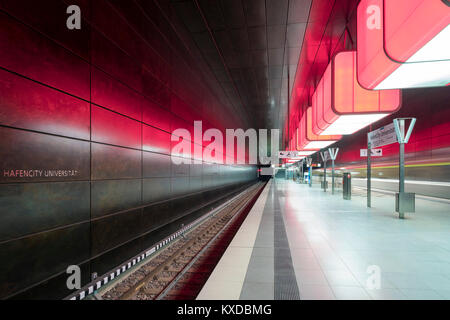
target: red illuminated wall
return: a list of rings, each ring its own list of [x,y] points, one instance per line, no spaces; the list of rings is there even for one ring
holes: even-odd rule
[[[311,98],[314,91],[326,68],[334,54],[343,50],[356,50],[356,9],[358,0],[338,0],[334,1],[324,0],[314,0],[311,6],[310,13],[301,51],[290,100],[290,121],[286,121],[284,131],[284,142],[287,143],[288,137],[292,137],[295,132],[298,122],[306,107],[312,103]]]
[[[186,128],[193,132],[193,120],[203,120],[203,129],[240,127],[244,125],[221,101],[210,87],[189,38],[185,36],[170,8],[160,1],[48,0],[0,0],[0,298],[14,296],[32,298],[61,297],[69,293],[65,287],[67,266],[73,264],[81,266],[83,285],[89,280],[92,272],[103,274],[177,229],[183,221],[173,224],[196,210],[205,210],[244,183],[256,178],[256,168],[210,164],[190,165],[173,165],[170,159],[170,133],[176,128]],[[66,25],[66,7],[73,4],[80,5],[83,20],[81,30],[67,30]]]

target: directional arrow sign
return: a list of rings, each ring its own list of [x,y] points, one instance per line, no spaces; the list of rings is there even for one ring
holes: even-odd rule
[[[382,155],[382,149],[371,149],[371,156],[374,157],[381,157]],[[360,149],[360,157],[367,157],[367,149]]]
[[[279,157],[280,159],[293,158],[297,158],[298,156],[298,152],[296,151],[279,151]]]

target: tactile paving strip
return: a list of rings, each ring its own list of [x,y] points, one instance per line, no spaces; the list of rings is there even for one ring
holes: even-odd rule
[[[281,210],[278,199],[278,198],[273,199],[274,219],[274,300],[300,300],[300,295],[294,269],[287,236]],[[277,191],[275,186],[272,191],[273,192]]]

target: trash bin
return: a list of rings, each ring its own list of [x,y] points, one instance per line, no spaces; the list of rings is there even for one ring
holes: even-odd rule
[[[351,200],[351,174],[347,172],[343,174],[343,199],[347,200]]]
[[[415,193],[407,193],[401,192],[403,193],[396,193],[396,198],[395,204],[396,208],[396,212],[403,212],[401,213],[409,212],[414,213],[415,211]]]

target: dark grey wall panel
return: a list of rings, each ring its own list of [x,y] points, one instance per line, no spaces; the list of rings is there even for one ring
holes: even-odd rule
[[[39,285],[30,288],[10,298],[13,300],[58,300],[69,295],[74,291],[67,288],[67,279],[69,275],[65,272],[62,272],[54,277],[50,278]],[[86,262],[79,265],[81,274],[81,286],[85,285],[91,281],[90,262]]]
[[[124,179],[126,180],[114,180],[92,181],[92,217],[94,218],[119,211],[130,209],[141,205],[141,179],[130,180]]]
[[[172,195],[173,197],[177,197],[187,193],[189,193],[189,177],[178,177],[176,178],[171,178],[171,185]]]
[[[217,164],[205,163],[203,166],[203,175],[213,175],[218,173],[218,166]]]
[[[143,178],[158,177],[171,177],[171,157],[168,155],[150,152],[143,152]]]
[[[172,233],[180,229],[180,224],[178,223],[172,223],[174,224],[169,224],[163,227],[155,229],[154,230],[143,235],[141,239],[142,241],[142,245],[144,249],[149,248],[150,248],[155,244],[162,239],[163,239]]]
[[[206,165],[202,163],[200,164],[196,163],[192,163],[190,166],[190,176],[202,176],[203,172],[203,166]]]
[[[89,222],[62,229],[41,233],[21,239],[0,244],[0,297],[7,296],[17,291],[53,275],[66,270],[69,265],[76,265],[89,258]]]
[[[89,143],[82,141],[37,133],[2,127],[0,127],[0,140],[2,143],[0,150],[0,182],[21,182],[54,181],[89,180]]]
[[[59,182],[61,183],[6,184],[0,186],[0,241],[16,238],[24,235],[41,231],[82,221],[86,221],[90,219],[90,211],[89,182]]]
[[[202,193],[198,192],[189,195],[178,198],[173,200],[172,209],[173,207],[173,218],[178,218],[185,215],[186,213],[191,212],[203,206],[206,201]],[[214,198],[210,198],[211,201]]]
[[[142,233],[142,209],[137,209],[124,212],[101,218],[97,220],[93,220],[91,224],[92,242],[92,255],[98,255],[104,251],[119,245],[137,236]]]
[[[91,260],[91,272],[95,272],[100,275],[104,274],[112,269],[111,266],[115,267],[134,256],[138,253],[144,250],[142,244],[142,239],[139,238],[128,242],[123,245],[113,249]]]
[[[172,160],[171,167],[172,177],[185,177],[190,175],[190,167],[191,165],[187,163],[174,163]]]
[[[130,149],[92,143],[92,180],[111,179],[126,179],[141,178],[141,151]]]
[[[213,180],[214,182],[213,176],[209,175],[203,175],[202,180],[202,185],[203,189],[207,189],[212,187],[213,185]]]
[[[143,216],[142,223],[143,227],[146,232],[156,229],[170,221],[172,213],[173,215],[172,203],[168,201],[166,202],[160,203],[148,206],[143,209]]]
[[[171,191],[170,178],[149,178],[143,180],[143,204],[150,204],[150,203],[169,199],[171,196]]]
[[[202,185],[203,187],[203,180],[202,176],[191,176],[190,179],[190,188],[191,192],[197,192],[203,189]]]

